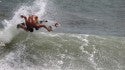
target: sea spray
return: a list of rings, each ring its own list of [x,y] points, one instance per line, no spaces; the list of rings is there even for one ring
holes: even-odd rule
[[[35,0],[33,3],[33,5],[29,6],[26,4],[25,4],[15,11],[13,17],[12,15],[12,19],[8,20],[6,18],[3,22],[2,20],[2,24],[4,25],[4,30],[3,28],[0,32],[0,42],[5,43],[9,43],[13,38],[15,36],[21,31],[16,29],[16,25],[22,22],[24,22],[24,19],[22,19],[21,20],[20,15],[24,15],[27,16],[35,14],[36,15],[39,17],[41,17],[44,13],[45,12],[46,0]]]

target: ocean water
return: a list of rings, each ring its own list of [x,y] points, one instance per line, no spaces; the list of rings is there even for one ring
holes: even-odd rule
[[[124,6],[125,2],[124,0],[10,0],[0,0],[0,55],[0,70],[125,70],[125,55],[124,57],[125,51],[125,23],[124,25],[125,19],[125,12],[125,4]],[[20,18],[20,15],[25,15],[27,16],[33,14],[37,15],[40,19],[48,19],[50,20],[57,21],[62,25],[56,29],[52,32],[48,32],[44,29],[43,28],[38,31],[36,31],[32,33],[23,31],[22,29],[17,29],[16,26],[19,23],[24,22],[24,20]]]

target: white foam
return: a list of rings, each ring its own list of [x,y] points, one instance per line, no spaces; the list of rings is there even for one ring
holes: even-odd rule
[[[20,14],[21,15],[29,16],[27,15],[33,14],[38,15],[36,16],[40,17],[44,14],[46,5],[46,0],[35,0],[32,5],[33,6],[22,5],[24,6],[22,6],[14,12],[14,14],[11,20],[4,19],[6,20],[2,21],[3,26],[4,24],[4,28],[1,32],[0,30],[0,42],[7,43],[11,41],[13,37],[19,33],[20,32],[17,28],[16,30],[16,25],[22,22],[24,22],[24,20],[20,18]]]

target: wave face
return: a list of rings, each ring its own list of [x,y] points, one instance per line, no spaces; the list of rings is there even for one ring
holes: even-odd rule
[[[61,0],[27,0],[1,0],[0,3],[0,22],[1,20],[0,26],[1,30],[0,31],[0,70],[125,70],[125,56],[124,58],[125,50],[125,36],[124,38],[125,33],[124,16],[123,17],[124,13],[125,12],[123,8],[125,7],[124,2],[123,0],[99,0],[101,1],[95,0]],[[60,22],[62,26],[52,32],[47,32],[43,29],[36,31],[32,33],[28,32],[26,32],[20,29],[16,29],[16,25],[19,23],[24,22],[24,20],[20,18],[20,15],[25,15],[27,16],[33,14],[37,15],[41,19],[43,19],[56,20]]]
[[[0,69],[2,70],[6,70],[10,69],[15,70],[124,70],[124,60],[125,46],[124,48],[125,42],[125,38],[121,38],[100,36],[88,35],[78,34],[74,34],[56,33],[50,33],[41,32],[37,33],[29,34],[25,33],[21,33],[17,36],[8,44],[6,44],[6,47],[0,49],[1,51]]]

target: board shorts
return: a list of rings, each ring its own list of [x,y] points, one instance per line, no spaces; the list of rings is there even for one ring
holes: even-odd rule
[[[28,31],[33,32],[35,30],[31,27],[26,26],[28,27],[26,28]]]

